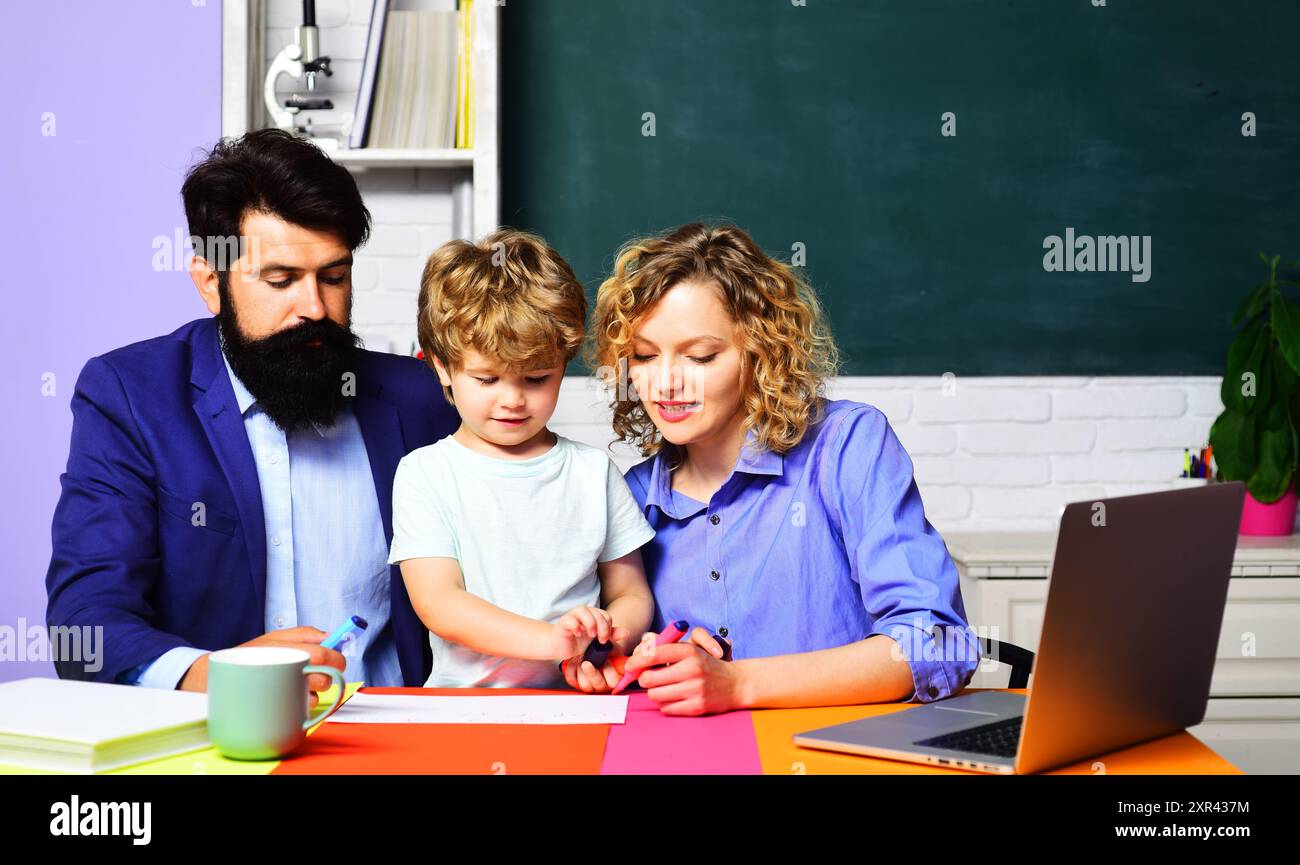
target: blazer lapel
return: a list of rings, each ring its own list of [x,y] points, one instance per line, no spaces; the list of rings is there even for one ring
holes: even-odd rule
[[[197,330],[194,347],[191,384],[203,392],[193,406],[234,495],[250,563],[250,576],[258,610],[265,609],[266,557],[265,521],[255,460],[229,377],[222,358],[214,318],[207,327]]]
[[[359,365],[358,390],[352,407],[365,442],[386,537],[392,543],[392,488],[396,469],[407,448],[398,409],[382,397],[384,383],[376,376],[371,380],[364,359]],[[427,630],[413,609],[398,566],[390,566],[390,619],[404,681],[407,686],[420,686],[427,680],[432,662]]]
[[[404,441],[398,409],[382,398],[383,382],[364,368],[360,369],[357,393],[352,406],[366,446],[386,537],[392,538],[392,482],[398,464],[404,454]]]

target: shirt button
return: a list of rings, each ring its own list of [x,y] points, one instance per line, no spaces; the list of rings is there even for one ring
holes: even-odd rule
[[[712,569],[710,576],[712,580],[716,581],[720,579],[720,575],[718,571]]]
[[[274,455],[270,455],[268,460],[270,464],[274,465],[278,463],[278,456]]]
[[[272,537],[272,544],[277,546],[281,544],[280,536],[276,535]]]
[[[726,638],[729,634],[729,630],[725,627],[721,627],[718,632],[719,635]]]
[[[938,688],[931,686],[928,690],[928,695],[932,698],[936,698],[939,693]]]
[[[714,525],[719,524],[720,520],[720,516],[716,514],[712,514],[709,518],[710,523]]]
[[[277,616],[275,620],[275,625],[278,627],[283,627],[285,621],[283,616]]]

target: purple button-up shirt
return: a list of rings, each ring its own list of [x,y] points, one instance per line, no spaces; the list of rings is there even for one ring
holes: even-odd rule
[[[656,604],[654,628],[657,632],[670,620],[683,619],[730,639],[735,659],[808,652],[845,645],[878,633],[893,637],[911,668],[915,689],[909,700],[932,701],[949,696],[967,684],[980,659],[978,638],[967,622],[956,569],[940,535],[926,519],[909,458],[884,415],[873,406],[849,401],[827,402],[823,420],[809,427],[800,443],[786,455],[755,450],[751,432],[732,474],[706,504],[672,490],[667,459],[671,446],[629,470],[625,478],[657,534],[641,551]]]

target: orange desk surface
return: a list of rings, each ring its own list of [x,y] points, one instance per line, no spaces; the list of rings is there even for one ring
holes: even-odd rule
[[[505,726],[326,724],[316,728],[301,751],[266,770],[276,774],[493,773],[507,766],[510,774],[595,774],[601,772],[609,727],[601,726],[545,727]],[[740,713],[749,717],[750,725],[740,724],[736,735],[753,735],[759,761],[738,758],[731,769],[720,769],[715,760],[705,772],[787,774],[973,774],[963,770],[835,753],[796,747],[791,737],[799,732],[914,707],[910,702],[839,707],[762,710]],[[1195,737],[1183,732],[1055,769],[1047,774],[1099,774],[1096,763],[1104,764],[1104,774],[1243,774]],[[376,692],[449,695],[527,693],[521,691],[384,689]],[[691,766],[666,754],[663,764],[674,774],[691,772]],[[693,718],[675,722],[674,735],[688,736]],[[636,723],[637,714],[629,711],[628,724]]]
[[[928,774],[963,775],[980,774],[957,769],[822,751],[794,746],[791,737],[797,733],[877,715],[903,710],[916,705],[911,703],[890,703],[858,706],[754,711],[752,715],[764,774]],[[1093,763],[1103,763],[1105,774],[1170,775],[1245,774],[1186,731],[1084,760],[1042,774],[1099,774]],[[1005,690],[1010,693],[1028,694],[1026,689],[986,689],[966,688],[961,693],[983,690]]]

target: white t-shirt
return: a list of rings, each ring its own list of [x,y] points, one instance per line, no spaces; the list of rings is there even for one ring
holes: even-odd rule
[[[577,605],[598,605],[600,588],[596,564],[620,558],[647,543],[655,535],[613,461],[599,449],[557,435],[557,443],[543,455],[522,460],[496,458],[473,451],[450,436],[409,453],[400,462],[393,482],[393,536],[389,564],[422,557],[456,558],[468,592],[515,614],[552,622]],[[434,663],[426,687],[564,687],[557,661],[522,660],[482,654],[429,633]]]

